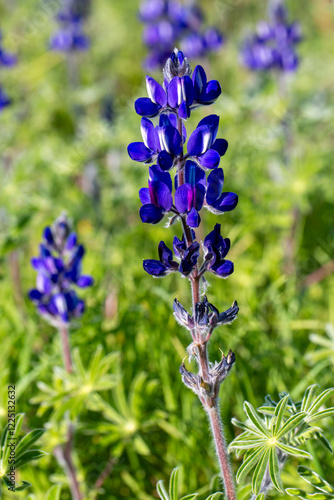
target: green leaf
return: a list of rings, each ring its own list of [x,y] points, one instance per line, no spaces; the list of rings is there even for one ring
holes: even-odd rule
[[[265,500],[265,494],[263,493],[261,493],[257,495],[255,499],[256,500]]]
[[[284,424],[281,428],[275,435],[276,438],[279,439],[297,427],[298,427],[299,423],[303,421],[305,418],[306,414],[304,413],[299,413],[291,416]]]
[[[326,493],[334,493],[334,488],[328,483],[318,474],[307,467],[303,466],[299,466],[297,470],[298,470],[298,474],[306,481],[310,484],[314,486],[318,489]]]
[[[322,410],[312,415],[311,417],[307,418],[307,422],[310,423],[316,421],[333,416],[334,414],[334,408],[327,408],[329,409]]]
[[[23,437],[20,441],[16,449],[16,459],[19,459],[23,452],[30,448],[45,432],[45,429],[35,429]]]
[[[159,480],[157,484],[157,491],[161,499],[162,500],[170,500],[167,492],[164,485],[164,481],[163,480]]]
[[[314,393],[318,387],[318,385],[317,384],[313,384],[307,388],[305,392],[302,401],[301,409],[302,413],[304,410],[306,413],[311,405],[312,399]]]
[[[221,496],[224,497],[224,494],[220,492],[216,492],[218,493],[215,493],[209,496],[206,500],[219,500],[219,499]]]
[[[313,459],[312,455],[309,453],[303,450],[287,445],[284,444],[280,442],[276,442],[276,446],[286,453],[293,456],[298,457],[300,457],[309,459]]]
[[[171,474],[169,485],[169,494],[170,500],[178,500],[178,468],[174,468]]]
[[[31,483],[28,482],[23,480],[20,485],[19,485],[15,487],[15,491],[23,491],[30,487],[31,485],[32,487]]]
[[[267,439],[260,439],[257,437],[253,438],[241,437],[244,435],[240,435],[232,441],[229,446],[229,450],[238,449],[250,449],[256,447],[258,447],[267,443]]]
[[[254,408],[250,403],[246,401],[244,404],[244,409],[249,419],[258,430],[261,434],[267,437],[270,437],[270,435],[259,416],[257,414]]]
[[[276,407],[275,412],[276,421],[274,427],[273,432],[274,430],[274,434],[278,434],[277,433],[280,428],[283,421],[284,415],[288,401],[289,401],[289,397],[288,395],[281,399],[280,401]]]
[[[82,379],[86,379],[86,371],[83,365],[81,358],[80,353],[78,348],[74,348],[76,349],[73,349],[73,358],[75,367],[75,371],[79,374]]]
[[[275,446],[271,446],[269,460],[269,470],[271,479],[274,486],[278,491],[283,492],[284,492],[283,484],[282,484],[279,465],[276,448]]]
[[[18,469],[24,465],[32,461],[37,460],[49,454],[41,450],[29,450],[22,454],[18,460],[16,462],[16,469]]]
[[[255,450],[247,457],[239,468],[237,472],[236,479],[237,483],[240,483],[254,466],[255,466],[262,457],[266,450],[266,445],[264,445],[257,449]]]
[[[329,388],[321,393],[316,399],[308,411],[309,414],[313,414],[315,412],[323,405],[325,401],[331,397],[334,393],[334,388]]]
[[[258,435],[258,436],[263,437],[263,433],[254,428],[254,427],[242,422],[235,418],[232,418],[231,421],[233,425],[247,432]]]
[[[194,500],[198,495],[198,493],[194,493],[196,494],[185,495],[187,496],[182,497],[182,499],[180,500]]]
[[[52,487],[47,491],[46,495],[45,500],[60,500],[61,488],[63,487],[59,484]]]
[[[327,450],[331,453],[333,453],[333,451],[332,447],[330,443],[327,439],[322,433],[323,432],[316,432],[316,437]]]
[[[252,482],[252,487],[253,493],[257,495],[260,491],[262,481],[268,465],[268,461],[269,457],[270,449],[271,448],[267,447],[264,452],[260,460],[257,465],[253,475]]]

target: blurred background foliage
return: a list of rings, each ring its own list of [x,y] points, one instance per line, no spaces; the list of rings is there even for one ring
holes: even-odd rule
[[[174,297],[190,308],[188,282],[173,275],[158,281],[145,274],[141,263],[143,258],[156,258],[158,241],[172,242],[173,230],[140,224],[138,190],[147,182],[147,168],[130,160],[125,150],[129,142],[140,140],[139,119],[132,108],[135,98],[146,95],[143,61],[145,54],[135,1],[94,1],[87,28],[92,44],[90,51],[78,55],[79,86],[72,88],[65,55],[47,51],[48,40],[55,27],[54,17],[46,12],[44,0],[2,1],[0,12],[5,47],[18,54],[19,63],[12,71],[1,71],[1,82],[15,102],[1,113],[0,255],[1,426],[6,424],[7,384],[16,384],[18,411],[26,414],[23,429],[46,428],[40,447],[49,453],[65,432],[57,418],[60,394],[72,409],[74,418],[79,417],[75,446],[79,480],[87,485],[87,498],[147,500],[158,497],[154,487],[159,479],[167,480],[173,468],[180,465],[180,493],[199,491],[201,499],[220,489],[216,461],[205,416],[195,396],[182,385],[178,370],[190,338],[176,323],[171,312]],[[288,390],[297,400],[311,382],[324,388],[333,384],[334,277],[329,270],[334,257],[333,192],[334,95],[333,84],[334,4],[327,1],[287,2],[291,17],[300,20],[304,38],[299,48],[301,66],[288,81],[286,96],[279,95],[276,74],[253,74],[240,66],[238,51],[244,34],[266,15],[266,2],[251,0],[200,0],[208,21],[220,28],[227,38],[223,48],[208,60],[201,61],[210,78],[219,79],[223,92],[213,109],[199,109],[189,120],[190,131],[202,117],[211,112],[220,115],[220,135],[229,141],[229,151],[222,161],[227,189],[240,194],[238,209],[221,217],[223,236],[231,238],[235,272],[229,280],[210,279],[208,299],[223,311],[237,298],[240,308],[239,319],[232,325],[216,331],[211,344],[211,359],[220,358],[219,348],[234,350],[238,363],[221,389],[221,410],[229,443],[236,435],[230,418],[241,418],[243,400],[261,406],[264,396]],[[68,380],[58,367],[63,366],[57,333],[40,318],[27,298],[27,290],[34,285],[35,275],[29,259],[37,254],[42,228],[66,210],[86,248],[83,272],[95,276],[95,288],[83,292],[88,306],[85,315],[71,330],[71,342],[83,367],[88,367],[94,353],[117,353],[107,363],[104,384],[90,371],[86,391],[79,392],[83,380]],[[61,499],[70,499],[65,477],[51,454],[24,470],[24,479],[32,483],[31,498],[41,500],[52,485],[64,482]],[[312,468],[330,483],[334,481],[334,458],[315,441],[318,458]],[[283,472],[285,486],[302,485],[293,462]],[[286,120],[293,136],[288,164],[283,161]],[[213,228],[217,217],[207,212],[203,222],[202,237]],[[102,487],[95,484],[106,466],[110,472]],[[287,241],[294,246],[292,260],[287,267]],[[327,435],[334,447],[334,427],[327,422]],[[27,498],[25,491],[14,498]]]

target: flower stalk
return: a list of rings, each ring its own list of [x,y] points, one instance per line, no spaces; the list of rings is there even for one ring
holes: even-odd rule
[[[149,98],[139,98],[134,105],[137,113],[142,116],[141,128],[144,143],[131,143],[128,148],[129,155],[133,160],[146,163],[158,162],[149,169],[148,188],[142,188],[139,193],[143,205],[140,210],[141,220],[145,223],[158,224],[168,213],[172,214],[169,226],[179,219],[182,229],[182,238],[174,237],[173,253],[162,240],[159,245],[159,260],[146,259],[143,264],[144,270],[155,277],[165,276],[172,272],[178,272],[189,280],[191,286],[192,306],[191,316],[175,298],[174,305],[174,314],[178,322],[189,330],[193,341],[187,349],[190,357],[194,357],[198,366],[198,374],[188,372],[183,362],[180,368],[183,382],[198,396],[209,417],[218,458],[228,500],[235,500],[236,496],[233,476],[231,470],[218,408],[218,398],[220,386],[234,364],[235,356],[231,351],[218,362],[212,363],[208,359],[207,345],[216,326],[230,323],[237,317],[238,307],[236,302],[226,311],[222,313],[202,295],[206,286],[205,273],[212,273],[221,278],[226,278],[232,274],[234,269],[233,263],[226,259],[230,246],[230,239],[221,237],[219,224],[203,239],[203,262],[199,264],[201,246],[195,230],[201,225],[200,211],[204,206],[217,215],[233,210],[239,201],[235,193],[223,192],[224,178],[223,168],[219,168],[220,159],[226,152],[228,145],[226,139],[217,139],[219,120],[218,115],[211,115],[201,120],[188,140],[186,154],[184,150],[187,134],[185,123],[194,107],[211,105],[219,96],[222,89],[217,81],[208,81],[204,69],[200,66],[195,67],[193,75],[187,58],[175,48],[164,69],[164,87],[148,76],[146,80]],[[156,128],[149,119],[159,115],[159,124]],[[176,166],[174,181],[175,193],[169,171]]]

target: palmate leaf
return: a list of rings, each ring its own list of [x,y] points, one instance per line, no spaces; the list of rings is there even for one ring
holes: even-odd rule
[[[318,385],[317,384],[313,384],[307,388],[304,394],[301,405],[301,411],[307,412],[312,404],[312,399],[314,394],[318,387]]]
[[[303,500],[328,500],[333,498],[332,496],[327,494],[321,493],[308,493],[304,491],[297,488],[286,488],[286,494],[287,492],[290,496],[294,496],[298,497]]]
[[[313,404],[309,408],[307,413],[310,415],[314,415],[321,406],[333,395],[334,395],[334,388],[329,388],[322,392],[316,399]]]
[[[309,453],[303,450],[301,450],[292,446],[287,445],[277,441],[276,446],[286,453],[292,456],[310,459],[313,459],[312,455]]]
[[[305,419],[306,414],[304,413],[299,413],[297,414],[292,416],[288,419],[277,433],[275,433],[275,437],[278,439],[282,438],[284,436],[291,431],[297,428],[300,423]]]

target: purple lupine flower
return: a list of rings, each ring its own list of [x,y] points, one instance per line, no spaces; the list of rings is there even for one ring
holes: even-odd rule
[[[156,277],[161,277],[166,275],[173,271],[177,271],[179,267],[178,263],[173,260],[173,253],[166,245],[162,240],[158,245],[159,260],[147,259],[143,261],[143,267],[146,272]]]
[[[0,30],[0,68],[9,68],[14,66],[17,62],[17,57],[13,54],[7,52],[3,49],[2,44],[2,34]],[[10,105],[12,101],[5,91],[0,87],[0,111]]]
[[[244,42],[241,52],[241,60],[244,65],[250,69],[255,71],[262,70],[270,70],[274,69],[285,72],[295,71],[298,67],[299,61],[297,54],[295,50],[295,45],[301,41],[301,29],[298,23],[289,23],[288,18],[287,11],[283,3],[279,0],[272,0],[269,4],[269,14],[270,22],[262,21],[258,23],[255,34],[247,38]]]
[[[128,153],[131,159],[139,162],[150,163],[156,161],[162,170],[168,170],[173,166],[174,160],[181,152],[183,140],[178,130],[174,127],[170,118],[166,115],[160,115],[159,126],[155,127],[151,121],[146,118],[142,118],[141,123],[141,131],[144,142],[139,142],[131,143],[128,147]]]
[[[202,66],[196,66],[191,80],[190,77],[191,71],[186,59],[180,50],[176,61],[175,54],[170,60],[172,65],[182,68],[182,76],[175,75],[175,69],[171,71],[171,78],[165,78],[164,87],[151,77],[147,75],[146,80],[147,93],[149,97],[138,98],[135,102],[135,111],[141,116],[148,118],[152,118],[164,112],[172,112],[179,115],[182,119],[186,120],[190,116],[191,110],[199,106],[204,106],[212,104],[221,94],[221,88],[219,82],[215,80],[207,82],[206,74]]]
[[[40,254],[31,261],[33,267],[37,272],[36,288],[29,291],[29,298],[36,304],[38,312],[52,325],[58,327],[63,324],[68,324],[72,319],[80,317],[84,311],[84,301],[77,296],[75,287],[85,288],[93,285],[93,280],[91,276],[81,274],[84,247],[78,243],[76,234],[70,231],[70,227],[66,216],[62,215],[55,222],[53,226],[44,229],[42,242],[40,246]]]
[[[205,256],[206,264],[206,269],[207,269],[220,277],[225,278],[232,274],[234,270],[234,266],[232,262],[225,259],[229,251],[230,247],[230,240],[227,238],[223,238],[220,233],[220,224],[216,224],[214,230],[207,235],[204,240],[203,244],[206,252]]]
[[[226,153],[228,145],[227,141],[223,139],[216,140],[219,124],[219,117],[216,115],[209,115],[200,121],[197,127],[189,138],[187,146],[188,154],[195,159],[202,168],[209,169],[217,168],[220,162],[220,157]]]
[[[193,2],[185,5],[177,0],[144,0],[141,4],[139,10],[139,19],[145,24],[143,32],[143,40],[145,44],[149,49],[149,53],[145,61],[145,67],[148,69],[154,69],[164,64],[175,46],[179,45],[181,49],[188,53],[189,57],[204,57],[208,52],[217,51],[223,45],[223,38],[217,29],[211,27],[203,30],[204,17],[201,9]]]
[[[88,49],[90,45],[89,37],[84,32],[84,23],[90,12],[90,0],[63,0],[63,4],[57,16],[57,20],[60,27],[58,31],[50,38],[50,47],[52,50],[65,52],[78,51],[84,51]]]
[[[234,193],[230,192],[223,192],[224,180],[224,174],[223,169],[219,168],[210,173],[207,180],[206,205],[209,210],[214,213],[219,214],[223,212],[231,211],[237,206],[238,200],[238,195]]]
[[[139,192],[140,199],[143,204],[140,210],[140,215],[142,222],[155,224],[161,221],[165,214],[169,212],[173,204],[173,200],[171,192],[172,190],[172,181],[169,173],[165,172],[158,166],[154,165],[149,170],[150,174],[150,178],[148,182],[149,186],[148,188],[141,188]]]

